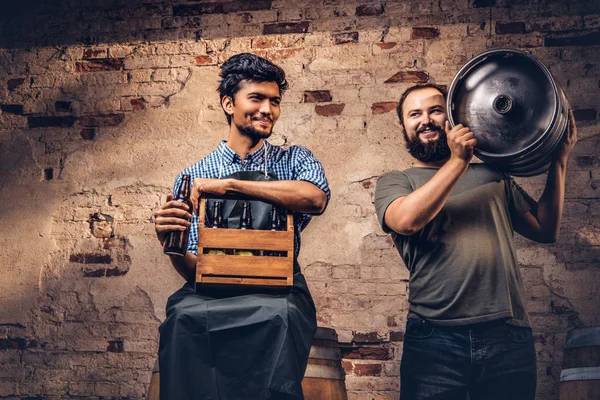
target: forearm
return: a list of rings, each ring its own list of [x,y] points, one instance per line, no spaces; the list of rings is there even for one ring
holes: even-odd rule
[[[425,184],[410,194],[392,203],[388,208],[385,215],[385,223],[391,229],[399,233],[406,235],[411,235],[419,231],[437,215],[441,210],[459,179],[464,173],[468,167],[469,163],[463,160],[451,159],[440,168],[432,178]]]
[[[239,193],[256,198],[263,201],[281,206],[293,211],[315,214],[321,213],[324,209],[327,202],[327,198],[324,192],[312,183],[304,181],[285,180],[277,181],[252,181],[231,179],[228,186],[228,192]]]
[[[197,256],[192,253],[188,251],[184,257],[170,256],[169,257],[172,264],[175,269],[186,281],[191,282],[195,282]]]
[[[538,202],[537,217],[541,232],[550,239],[556,240],[559,232],[562,217],[564,202],[567,161],[566,157],[564,158],[558,158],[553,161],[549,169],[545,188],[543,193]]]

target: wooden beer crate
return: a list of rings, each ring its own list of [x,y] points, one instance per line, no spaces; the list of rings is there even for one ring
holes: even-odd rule
[[[292,213],[287,213],[286,231],[256,230],[243,230],[232,228],[219,228],[205,227],[206,209],[206,196],[200,198],[198,230],[198,249],[196,273],[196,284],[200,287],[250,287],[279,289],[290,289],[293,283],[294,245],[294,227]],[[228,254],[204,254],[204,249],[256,250],[286,252],[287,256],[265,256],[259,255],[247,256]]]

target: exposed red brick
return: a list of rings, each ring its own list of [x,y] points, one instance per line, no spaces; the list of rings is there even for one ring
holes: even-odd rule
[[[547,47],[568,46],[596,46],[600,45],[600,32],[593,32],[585,34],[564,36],[547,36],[544,41],[544,45]]]
[[[98,254],[81,253],[77,254],[71,254],[69,261],[74,263],[93,264],[111,264],[112,260],[111,256],[106,254]]]
[[[85,72],[108,71],[115,71],[122,70],[124,65],[123,59],[111,58],[104,59],[99,59],[84,61],[80,61],[76,62],[76,72],[82,73]]]
[[[42,172],[42,179],[45,181],[52,180],[54,177],[53,168],[44,168]]]
[[[1,103],[0,108],[4,113],[18,115],[23,115],[23,111],[24,111],[23,105],[7,104],[2,104]]]
[[[14,78],[16,79],[11,79],[7,81],[7,87],[9,91],[12,91],[22,84],[26,80],[23,78]]]
[[[341,33],[333,34],[333,39],[335,44],[337,45],[347,43],[357,43],[359,38],[358,32],[343,32],[345,33]]]
[[[583,168],[588,168],[600,166],[600,159],[596,157],[592,156],[578,156],[574,159],[578,167]]]
[[[388,316],[386,325],[389,327],[396,327],[398,326],[398,322],[397,324],[395,317],[391,316]]]
[[[331,104],[327,105],[316,105],[315,107],[315,111],[318,115],[323,116],[331,116],[340,115],[345,107],[345,104]]]
[[[355,348],[341,348],[343,358],[350,359],[377,360],[387,360],[392,359],[392,356],[387,348],[381,347],[359,347]]]
[[[85,59],[89,59],[104,58],[108,55],[106,50],[94,49],[89,48],[91,49],[84,49],[82,58]]]
[[[318,90],[316,91],[305,91],[304,94],[304,103],[309,103],[328,102],[332,101],[332,97],[329,90]]]
[[[203,55],[195,57],[195,64],[198,65],[203,65],[216,64],[216,61],[210,56],[206,55]]]
[[[389,112],[396,109],[398,102],[377,102],[379,103],[374,103],[371,107],[373,115],[382,114]]]
[[[381,3],[380,5],[361,5],[356,8],[356,16],[371,16],[382,15],[384,12],[384,7]]]
[[[576,121],[592,121],[596,120],[597,115],[597,111],[594,109],[576,109],[578,110],[573,110],[573,114],[574,116]]]
[[[413,27],[412,30],[411,38],[414,39],[431,39],[439,37],[439,31],[437,28],[431,27]]]
[[[353,363],[351,362],[342,360],[342,367],[346,373],[351,373],[353,370]]]
[[[146,101],[144,98],[132,98],[130,101],[131,107],[132,105],[133,110],[144,110],[146,107],[147,102]]]
[[[402,331],[394,331],[390,332],[390,341],[397,342],[403,342],[404,340],[404,332]]]
[[[126,114],[120,113],[118,114],[94,115],[84,115],[79,118],[79,122],[81,126],[90,127],[112,126],[116,126],[123,122]]]
[[[224,3],[223,6],[223,13],[232,13],[237,12],[246,11],[267,10],[271,8],[271,0],[254,0],[252,1],[242,0],[232,2]]]
[[[427,82],[429,78],[429,74],[424,71],[400,71],[385,81],[384,83],[395,83],[400,82],[419,83],[423,83]]]
[[[382,365],[380,364],[355,364],[354,367],[354,374],[357,376],[377,376],[381,375],[382,369]]]
[[[397,43],[395,42],[377,42],[379,43],[374,43],[383,50],[387,50],[392,48],[396,46]]]
[[[223,13],[223,4],[218,2],[213,2],[211,3],[206,3],[187,5],[179,5],[173,6],[173,15],[177,17],[193,16],[197,16],[205,14]]]
[[[275,61],[287,59],[296,55],[303,50],[299,49],[280,49],[282,50],[264,51],[264,50],[255,52],[255,54],[259,55],[268,59],[272,61]],[[262,51],[264,54],[260,54]]]
[[[526,27],[524,22],[510,22],[506,23],[496,22],[495,33],[498,34],[522,34],[526,32]]]
[[[378,343],[381,341],[379,337],[378,336],[377,332],[368,332],[366,333],[354,333],[352,341],[356,343]]]
[[[80,133],[81,137],[85,140],[92,140],[95,138],[96,132],[96,128],[83,128]]]
[[[108,341],[107,352],[111,352],[120,353],[124,352],[124,344],[123,340],[117,340],[113,341]]]
[[[74,125],[75,121],[75,117],[71,116],[43,116],[39,117],[28,117],[28,128],[51,127],[70,127]]]
[[[72,107],[71,102],[65,101],[56,101],[55,104],[55,108],[56,112],[72,112]]]
[[[265,24],[263,28],[263,34],[280,34],[303,33],[307,33],[309,28],[309,22],[297,22],[293,23],[281,23]]]
[[[276,47],[278,42],[275,38],[271,37],[261,37],[253,39],[252,38],[251,47],[254,48],[258,48],[260,49]]]

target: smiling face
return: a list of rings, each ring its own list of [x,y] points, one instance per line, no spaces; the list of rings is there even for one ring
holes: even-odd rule
[[[445,125],[447,118],[445,100],[443,95],[437,89],[428,87],[411,91],[402,103],[402,111],[404,134],[407,149],[412,156],[425,163],[442,160],[449,157],[450,153],[445,132]]]
[[[281,97],[278,85],[274,82],[255,82],[246,80],[240,83],[240,89],[235,95],[234,99],[228,96],[224,96],[222,100],[222,106],[226,113],[231,116],[231,127],[240,134],[248,137],[255,142],[261,139],[266,139],[271,135],[274,125],[280,114],[280,107]]]

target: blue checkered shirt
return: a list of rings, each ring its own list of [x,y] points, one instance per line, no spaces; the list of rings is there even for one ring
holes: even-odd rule
[[[263,139],[263,146],[248,154],[242,164],[240,156],[227,146],[226,141],[222,141],[216,149],[207,156],[182,171],[177,177],[174,184],[173,195],[177,193],[184,174],[190,174],[192,183],[195,178],[214,178],[225,177],[237,171],[263,171],[265,167],[265,149],[266,151],[266,166],[267,170],[274,172],[280,180],[300,180],[310,182],[325,192],[328,202],[330,197],[330,192],[323,168],[321,164],[308,149],[300,146],[292,146],[288,149],[272,145]],[[295,238],[295,255],[297,258],[300,248],[300,233],[310,222],[312,215],[294,212]],[[198,218],[194,213],[192,217],[188,247],[188,251],[197,255],[198,239]]]

